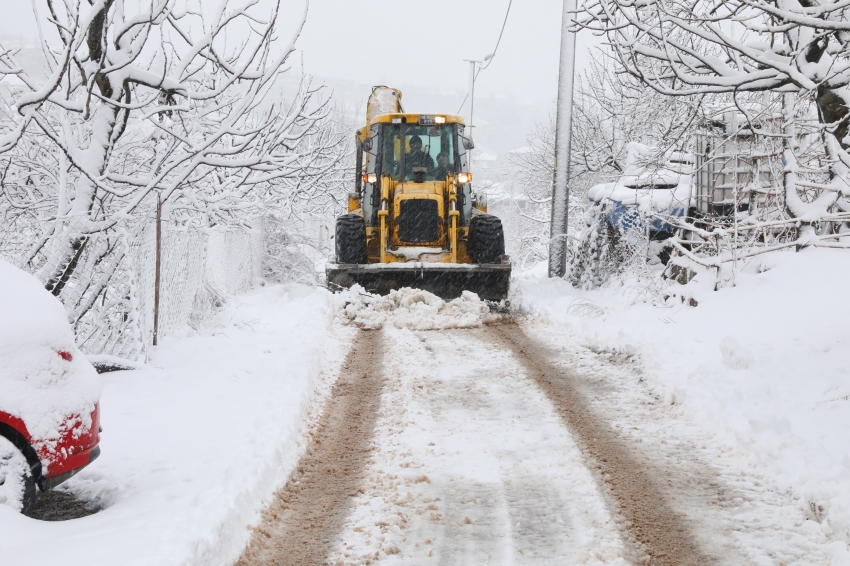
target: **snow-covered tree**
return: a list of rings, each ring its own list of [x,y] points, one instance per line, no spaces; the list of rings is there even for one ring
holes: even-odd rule
[[[24,86],[14,100],[0,143],[4,195],[10,208],[35,211],[53,221],[30,250],[28,260],[46,286],[55,292],[74,271],[88,236],[104,231],[162,200],[172,213],[212,224],[236,221],[257,214],[262,206],[281,197],[282,187],[304,187],[304,182],[336,167],[342,132],[333,125],[328,105],[306,79],[284,99],[280,94],[280,81],[307,15],[285,27],[280,20],[280,0],[244,0],[212,4],[195,0],[60,0],[47,0],[47,16],[39,20],[40,29],[52,28],[52,34],[41,37],[48,68],[47,78],[40,78],[17,65],[13,53],[0,48],[0,73],[14,76]]]
[[[606,34],[621,71],[629,74],[660,93],[675,97],[719,97],[743,115],[750,126],[766,116],[753,114],[747,104],[747,93],[769,92],[761,111],[782,117],[782,131],[770,134],[782,140],[783,197],[789,221],[803,224],[799,240],[784,242],[788,246],[827,240],[832,234],[816,234],[814,224],[825,221],[840,221],[847,218],[848,176],[850,138],[846,137],[850,123],[850,59],[848,55],[849,24],[845,1],[810,2],[806,0],[736,0],[717,2],[698,0],[648,0],[637,3],[627,0],[587,0],[576,15],[578,25]],[[816,132],[821,140],[819,160],[800,163],[800,151],[812,154],[811,144],[800,144],[800,123],[811,128],[810,114],[816,114],[819,124]]]
[[[588,209],[587,190],[595,184],[616,180],[623,172],[629,142],[638,141],[657,148],[658,158],[672,150],[680,150],[688,143],[687,131],[699,118],[700,100],[689,97],[671,98],[626,75],[616,73],[606,50],[597,50],[592,55],[589,67],[576,83],[573,113],[569,224],[571,237],[575,238],[587,228],[586,213]],[[513,189],[524,193],[525,208],[515,214],[511,251],[514,260],[526,265],[545,259],[547,255],[554,162],[554,117],[549,121],[535,126],[529,134],[527,147],[509,154],[509,182]]]

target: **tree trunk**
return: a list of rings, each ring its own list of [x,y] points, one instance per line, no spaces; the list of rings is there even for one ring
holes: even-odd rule
[[[818,87],[816,101],[819,112],[819,118],[822,123],[831,125],[832,132],[842,149],[847,150],[850,146],[847,142],[846,138],[850,127],[850,106],[845,98],[846,94],[843,89],[830,89],[823,85]]]

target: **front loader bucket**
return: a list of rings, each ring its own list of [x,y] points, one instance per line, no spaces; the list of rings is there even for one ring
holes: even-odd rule
[[[507,298],[511,273],[511,263],[491,264],[459,264],[410,262],[406,263],[372,264],[328,264],[326,271],[328,284],[332,288],[344,287],[348,288],[358,284],[369,292],[384,295],[391,291],[407,287],[422,289],[447,300],[458,298],[466,290],[477,294],[481,299],[491,301],[500,301]]]

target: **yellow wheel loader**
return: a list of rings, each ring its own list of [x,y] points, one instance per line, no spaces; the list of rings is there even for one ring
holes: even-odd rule
[[[327,280],[331,289],[346,288],[358,284],[368,291],[381,294],[404,287],[421,288],[446,299],[456,298],[465,290],[472,291],[484,300],[499,301],[507,298],[512,265],[505,253],[504,235],[501,220],[487,212],[485,195],[473,193],[467,155],[473,146],[462,119],[455,115],[405,113],[401,106],[401,91],[384,86],[374,87],[368,103],[366,126],[357,131],[356,185],[348,200],[348,213],[337,219],[335,237],[336,256],[327,266]]]

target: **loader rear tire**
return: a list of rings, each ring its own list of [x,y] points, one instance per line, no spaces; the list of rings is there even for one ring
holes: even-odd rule
[[[491,264],[500,263],[505,251],[505,242],[504,233],[501,221],[498,217],[487,214],[473,216],[470,223],[469,240],[469,247],[470,255],[474,263],[481,264]]]
[[[338,263],[347,264],[364,264],[368,262],[366,233],[365,222],[364,218],[356,214],[347,214],[337,218],[335,235],[336,241],[336,254]]]

